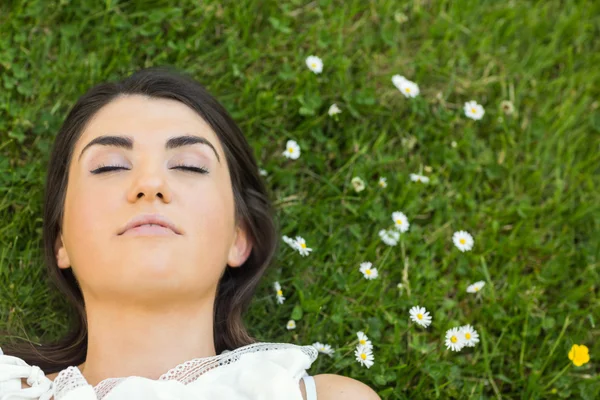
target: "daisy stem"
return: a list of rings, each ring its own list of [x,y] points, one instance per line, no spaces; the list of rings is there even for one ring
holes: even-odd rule
[[[487,268],[487,264],[486,264],[484,256],[482,254],[481,258],[481,262],[484,274],[486,276],[489,286],[493,301],[496,302],[496,296],[493,284],[490,277],[489,272]]]
[[[344,358],[354,353],[354,351],[356,347],[352,348],[351,348],[346,352],[341,355],[342,358]],[[339,369],[331,373],[337,374],[345,368],[346,367],[343,367]]]
[[[383,266],[385,261],[390,253],[393,247],[389,246],[386,251],[382,259],[379,263],[379,267],[380,271],[382,267]]]
[[[374,285],[369,285],[368,283],[367,288],[367,289],[362,291],[362,293],[358,299],[357,298],[357,303],[359,303],[360,304],[366,295],[370,293],[371,287]]]
[[[401,249],[403,262],[404,264],[402,280],[407,292],[407,296],[410,297],[410,287],[408,277],[408,270],[409,266],[408,259],[406,256],[404,242],[403,238],[401,238]]]
[[[569,363],[557,374],[556,374],[554,378],[545,386],[543,390],[545,391],[558,379],[568,370],[571,365],[571,363]]]

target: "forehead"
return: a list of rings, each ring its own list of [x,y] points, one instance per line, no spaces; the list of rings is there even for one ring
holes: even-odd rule
[[[103,135],[127,135],[133,138],[136,148],[163,146],[168,138],[176,135],[187,134],[202,136],[209,140],[216,147],[218,152],[222,155],[222,150],[217,136],[212,129],[193,109],[178,101],[169,99],[155,98],[139,95],[126,95],[118,98],[101,108],[90,120],[76,145],[76,151],[81,149],[88,142],[95,137]]]

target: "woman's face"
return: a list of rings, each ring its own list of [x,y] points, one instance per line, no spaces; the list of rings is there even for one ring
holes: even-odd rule
[[[121,301],[125,298],[162,303],[169,300],[187,301],[214,295],[219,280],[227,264],[233,267],[242,265],[252,249],[244,231],[235,225],[233,192],[227,163],[219,140],[208,124],[192,109],[175,100],[149,98],[139,95],[119,97],[104,107],[93,117],[77,142],[70,163],[62,232],[57,241],[57,260],[60,268],[72,268],[87,300]],[[180,231],[181,235],[153,236],[119,234],[132,218],[144,213],[158,213],[169,219]],[[94,139],[108,135],[128,137],[133,144],[132,148],[96,144],[85,148]],[[205,138],[212,146],[199,143],[166,149],[168,139],[185,135]],[[206,174],[174,168],[181,165],[207,169]],[[123,168],[96,174],[92,172],[103,166],[119,166]]]

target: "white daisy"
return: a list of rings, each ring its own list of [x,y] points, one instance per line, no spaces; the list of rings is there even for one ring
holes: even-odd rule
[[[282,154],[286,157],[290,159],[298,159],[300,155],[300,148],[296,141],[292,140],[288,140],[286,144],[286,149]]]
[[[454,233],[452,238],[454,243],[458,249],[462,252],[469,251],[472,249],[474,242],[473,238],[468,232],[464,231],[458,231]]]
[[[471,101],[467,102],[464,105],[464,111],[466,116],[472,119],[476,120],[480,120],[483,116],[485,112],[482,106],[475,101]]]
[[[411,173],[410,176],[411,181],[416,182],[428,183],[429,182],[429,178],[423,175],[422,175]]]
[[[455,351],[459,351],[463,348],[465,344],[464,337],[461,333],[461,329],[456,327],[448,330],[445,335],[445,343],[448,349]]]
[[[465,325],[460,328],[460,333],[462,334],[464,342],[465,342],[465,346],[472,347],[476,346],[474,345],[479,342],[479,336],[476,330],[469,324]]]
[[[403,76],[397,75],[393,75],[392,80],[393,84],[397,87],[397,89],[401,91],[404,96],[408,98],[409,97],[414,98],[420,93],[418,85],[414,82],[408,80]]]
[[[472,284],[467,287],[467,292],[470,293],[474,293],[478,292],[482,289],[485,284],[485,282],[483,281],[479,281]]]
[[[373,347],[372,343],[367,336],[363,331],[360,331],[356,333],[359,340],[359,345],[362,345],[372,349]]]
[[[323,68],[323,64],[322,60],[318,57],[313,55],[311,55],[306,58],[306,63],[310,70],[317,74],[321,73]]]
[[[355,351],[356,360],[362,365],[368,367],[366,368],[370,368],[374,363],[374,356],[372,352],[372,348],[366,346],[360,345],[358,345]]]
[[[360,192],[364,190],[365,188],[365,184],[363,180],[359,177],[354,177],[353,179],[352,177],[351,184],[353,185],[354,189],[356,192]]]
[[[418,306],[414,306],[409,310],[410,318],[413,322],[417,323],[417,324],[426,328],[431,324],[432,318],[429,312],[423,307]]]
[[[378,272],[376,268],[372,268],[372,263],[370,262],[364,262],[360,264],[360,268],[359,269],[366,279],[370,280],[374,279],[378,277]]]
[[[455,148],[457,147],[457,143],[456,141],[452,141],[451,143],[451,147]]]
[[[309,254],[312,250],[312,248],[308,248],[306,245],[305,239],[299,236],[296,236],[296,241],[295,239],[297,249],[302,256],[305,256]]]
[[[392,81],[395,87],[396,86],[400,91],[400,84],[405,81],[406,81],[406,79],[405,77],[398,74],[396,74],[392,76]]]
[[[379,235],[383,242],[388,245],[391,246],[396,246],[398,242],[401,233],[394,229],[388,230],[383,229],[379,231]]]
[[[267,176],[268,174],[268,172],[264,169],[260,168],[262,169],[259,169],[259,174],[262,176]]]
[[[286,327],[288,330],[292,330],[296,328],[296,324],[294,320],[289,320],[286,326]]]
[[[379,182],[378,180],[378,185],[383,188],[386,188],[387,186],[387,178],[383,177],[380,177]]]
[[[285,297],[284,298],[282,291],[281,286],[277,280],[274,284],[274,287],[276,291],[276,297],[277,301],[279,304],[283,304]]]
[[[321,343],[320,342],[316,342],[311,345],[314,347],[321,353],[329,355],[330,357],[334,357],[333,356],[334,351],[330,345]]]
[[[298,250],[297,242],[293,239],[285,235],[283,235],[282,238],[284,241],[286,243],[295,250]]]
[[[329,116],[332,116],[341,113],[341,111],[338,106],[335,103],[331,105],[328,111]]]
[[[405,214],[399,211],[396,211],[392,213],[392,218],[394,222],[395,226],[395,228],[401,232],[406,232],[409,228],[410,225],[407,218]]]

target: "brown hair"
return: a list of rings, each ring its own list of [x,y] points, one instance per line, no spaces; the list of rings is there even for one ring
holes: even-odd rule
[[[252,150],[242,132],[222,105],[196,80],[172,67],[152,67],[138,71],[118,82],[104,82],[93,87],[79,99],[68,114],[55,140],[48,165],[45,190],[43,228],[44,259],[50,278],[74,308],[77,316],[69,332],[59,341],[37,347],[30,342],[2,345],[4,353],[21,358],[30,365],[36,365],[48,374],[83,363],[87,354],[87,323],[83,295],[71,268],[63,269],[58,268],[55,252],[56,241],[61,231],[69,168],[75,145],[88,122],[101,108],[120,96],[134,94],[177,100],[194,110],[210,125],[219,139],[224,151],[230,172],[235,206],[235,221],[246,229],[253,246],[251,253],[243,265],[236,268],[226,267],[218,285],[214,308],[214,343],[217,354],[256,342],[246,331],[242,318],[259,283],[278,247],[278,228],[266,187],[260,176]]]

